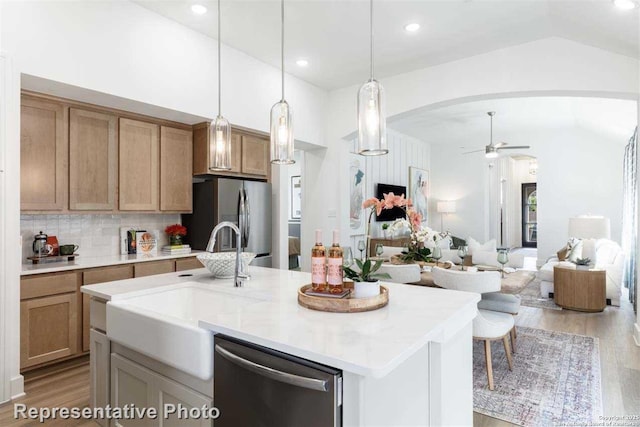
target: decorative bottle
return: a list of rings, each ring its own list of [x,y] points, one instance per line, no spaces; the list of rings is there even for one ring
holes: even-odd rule
[[[311,254],[312,289],[317,292],[323,292],[326,288],[326,251],[322,241],[322,231],[318,229],[315,232],[316,238],[316,242],[312,249]]]
[[[343,264],[343,250],[339,244],[339,230],[333,230],[333,243],[328,252],[328,276],[327,282],[330,293],[343,293],[343,272],[342,268]]]

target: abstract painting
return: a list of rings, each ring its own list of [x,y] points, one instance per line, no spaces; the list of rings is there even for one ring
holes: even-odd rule
[[[365,226],[365,211],[362,207],[365,197],[365,159],[361,156],[350,152],[349,165],[350,193],[350,225],[351,235],[360,235],[364,234]]]
[[[408,197],[412,200],[414,208],[422,217],[422,222],[427,222],[428,218],[428,205],[429,183],[429,175],[428,171],[415,167],[409,167],[409,180]]]

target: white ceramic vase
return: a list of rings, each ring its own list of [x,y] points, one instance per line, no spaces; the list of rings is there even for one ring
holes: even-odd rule
[[[592,267],[589,265],[576,265],[576,269],[579,270],[588,270]]]
[[[380,292],[380,286],[379,281],[371,282],[360,282],[354,281],[354,298],[368,298],[377,296]]]

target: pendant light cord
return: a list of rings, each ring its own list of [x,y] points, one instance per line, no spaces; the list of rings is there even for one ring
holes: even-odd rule
[[[285,76],[284,55],[284,36],[285,38],[284,29],[284,21],[285,17],[284,12],[284,0],[281,0],[281,63],[282,77],[281,75],[282,83],[282,101],[286,100],[285,99]]]
[[[374,47],[373,40],[374,36],[373,27],[373,0],[370,0],[370,55],[371,59],[370,64],[370,80],[373,80],[374,76]]]
[[[218,14],[218,29],[217,27],[218,33],[218,116],[221,117],[221,27],[220,23],[221,21],[220,14],[221,16],[220,0],[218,0],[217,4]]]

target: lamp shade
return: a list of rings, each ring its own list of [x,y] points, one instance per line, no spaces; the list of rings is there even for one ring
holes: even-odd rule
[[[455,201],[439,201],[441,202],[437,202],[437,212],[440,213],[455,213],[456,211],[456,205]]]
[[[600,216],[581,216],[569,218],[569,237],[572,237],[584,239],[595,238],[595,239],[602,238],[610,239],[610,219]]]

